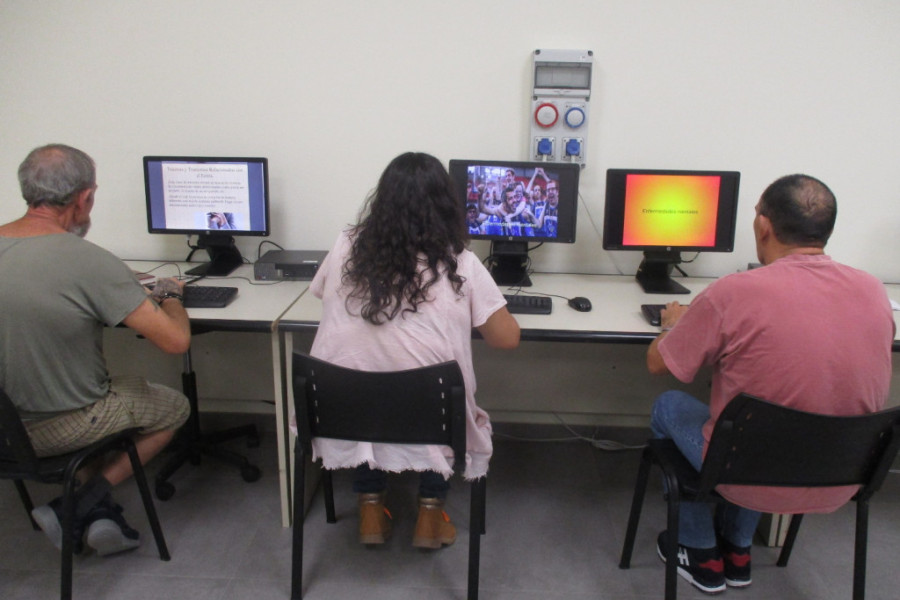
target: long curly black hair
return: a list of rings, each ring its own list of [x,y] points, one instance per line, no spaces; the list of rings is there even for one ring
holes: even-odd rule
[[[418,312],[418,306],[428,300],[427,292],[441,277],[442,267],[456,294],[460,293],[464,278],[457,273],[457,255],[465,249],[468,239],[462,203],[455,193],[453,183],[447,171],[437,159],[429,154],[409,152],[394,158],[382,174],[376,188],[368,197],[361,210],[358,223],[351,232],[352,248],[343,270],[342,282],[351,288],[350,297],[362,301],[361,317],[376,325],[385,323],[403,312]]]

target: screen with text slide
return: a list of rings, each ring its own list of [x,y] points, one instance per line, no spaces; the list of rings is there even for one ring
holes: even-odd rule
[[[219,232],[234,235],[268,235],[267,160],[260,158],[144,157],[144,166],[149,232],[154,233],[182,233],[193,234]]]

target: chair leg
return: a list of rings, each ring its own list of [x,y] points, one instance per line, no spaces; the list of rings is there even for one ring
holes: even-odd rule
[[[331,471],[322,467],[322,476],[324,497],[326,512],[326,521],[329,523],[336,523],[336,515],[334,502],[333,483],[332,475]]]
[[[481,500],[480,511],[480,518],[481,526],[480,531],[481,535],[486,535],[486,484],[487,486],[486,476],[481,478],[480,483],[481,488],[480,495]]]
[[[14,483],[32,526],[35,531],[40,530],[39,526],[31,515],[34,506],[23,480],[14,480]]]
[[[63,487],[62,516],[61,574],[60,587],[60,600],[72,600],[73,558],[74,545],[73,540],[73,533],[75,514],[75,500],[74,496],[75,482],[73,471],[64,481]]]
[[[299,449],[300,443],[298,439],[295,448],[294,485],[292,530],[291,595],[291,600],[302,600],[302,573],[304,525],[305,465],[306,453]]]
[[[182,376],[182,389],[190,404],[190,416],[172,445],[175,452],[157,472],[155,483],[157,498],[164,501],[169,499],[175,494],[175,486],[168,480],[187,462],[193,465],[201,464],[202,455],[210,456],[239,468],[242,478],[247,482],[254,482],[260,479],[261,473],[258,467],[250,463],[246,457],[236,452],[219,446],[220,443],[240,438],[246,438],[248,447],[255,447],[259,445],[259,434],[255,425],[245,425],[214,433],[202,433],[200,425],[200,415],[198,405],[198,392],[195,373],[192,368],[190,350],[184,356],[184,366]]]
[[[780,567],[785,567],[788,563],[803,517],[803,514],[796,514],[792,515],[785,541],[776,564]]]
[[[667,500],[667,545],[664,551],[666,557],[665,572],[665,600],[676,600],[677,592],[677,560],[680,508],[680,491],[677,478],[673,476],[666,476]]]
[[[486,477],[481,477],[471,483],[470,496],[469,548],[468,583],[467,600],[477,600],[479,587],[480,565],[480,539],[485,530],[486,482]]]
[[[619,566],[622,570],[630,568],[630,562],[645,494],[652,460],[649,448],[643,452],[634,492],[633,499]]]
[[[863,600],[865,596],[865,587],[867,552],[868,508],[868,500],[861,500],[857,499],[857,506],[854,563],[853,590],[853,600]]]
[[[141,462],[135,446],[131,440],[126,440],[126,449],[129,456],[134,478],[138,486],[141,497],[147,516],[157,547],[160,559],[164,561],[168,561],[172,558],[169,553],[152,497],[149,485]]]

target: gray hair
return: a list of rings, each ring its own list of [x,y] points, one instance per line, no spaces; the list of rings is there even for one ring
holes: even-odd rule
[[[96,182],[95,162],[85,153],[72,147],[61,144],[50,144],[32,150],[18,168],[18,177],[23,197],[31,209],[45,204],[56,206],[65,206],[70,203],[77,193],[93,187]]]

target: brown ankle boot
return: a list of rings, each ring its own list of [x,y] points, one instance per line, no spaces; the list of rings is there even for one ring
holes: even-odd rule
[[[419,512],[414,534],[413,543],[414,547],[434,549],[438,549],[445,545],[451,545],[456,540],[456,529],[450,522],[450,518],[443,510],[443,501],[436,498],[423,498],[419,497]]]
[[[359,511],[359,541],[363,544],[382,544],[391,536],[391,514],[384,505],[385,492],[379,493],[360,493],[358,501]]]

